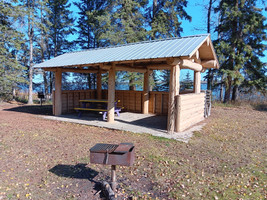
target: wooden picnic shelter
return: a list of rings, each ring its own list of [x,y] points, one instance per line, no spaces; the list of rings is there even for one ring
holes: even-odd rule
[[[107,123],[114,123],[114,103],[116,99],[120,99],[120,103],[127,111],[138,112],[145,114],[151,113],[158,114],[166,114],[168,119],[167,126],[167,130],[169,134],[182,131],[204,119],[204,115],[205,93],[201,92],[201,74],[207,69],[213,68],[218,69],[219,65],[209,34],[204,34],[185,37],[156,40],[111,47],[93,49],[69,53],[61,55],[34,66],[34,68],[41,68],[46,71],[50,71],[55,72],[55,89],[53,97],[53,113],[57,116],[69,112],[74,111],[74,107],[79,106],[79,100],[89,98],[108,99],[107,114]],[[89,73],[97,73],[97,90],[62,91],[62,72]],[[123,71],[144,73],[143,87],[143,91],[115,91],[115,77],[116,71]],[[170,70],[169,92],[160,92],[150,91],[149,82],[149,76],[153,70]],[[193,91],[189,93],[180,93],[180,69],[189,69],[194,71],[194,82]],[[101,73],[108,73],[108,90],[102,90]]]

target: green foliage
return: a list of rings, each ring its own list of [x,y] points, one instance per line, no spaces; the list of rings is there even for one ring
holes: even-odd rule
[[[15,29],[14,25],[15,21],[18,17],[19,10],[18,6],[11,5],[15,2],[12,1],[9,3],[0,1],[0,22],[1,20],[0,27],[0,58],[1,62],[0,71],[0,99],[12,99],[12,90],[20,84],[25,82],[25,74],[23,73],[25,69],[19,63],[17,58],[20,50],[23,39],[22,40],[23,35]]]
[[[150,32],[149,30],[149,35],[151,39],[163,38],[170,37],[175,37],[180,36],[180,34],[183,30],[181,26],[181,21],[179,20],[185,19],[191,21],[191,18],[187,13],[184,8],[188,5],[186,0],[177,1],[173,0],[164,1],[166,0],[153,0],[153,6],[151,7],[152,6],[147,7],[146,19],[147,18],[148,19],[148,23],[151,28]]]
[[[189,70],[186,75],[186,78],[182,81],[181,82],[181,88],[184,90],[188,89],[192,89],[193,87],[193,82],[190,76]]]
[[[101,26],[101,22],[100,18],[104,16],[106,10],[108,5],[110,4],[110,1],[101,1],[87,0],[83,0],[80,2],[74,2],[74,6],[75,5],[78,7],[79,11],[79,16],[77,28],[78,30],[78,36],[79,34],[77,41],[78,45],[83,49],[85,49],[101,47],[102,45],[99,38],[102,31]]]
[[[49,32],[48,33],[51,40],[51,51],[53,51],[53,55],[56,56],[61,54],[71,49],[73,44],[67,39],[68,35],[73,34],[75,30],[73,26],[74,26],[74,20],[71,16],[72,12],[70,9],[71,4],[66,0],[48,0],[48,7],[50,11],[49,20],[52,24],[49,28]]]
[[[170,70],[162,70],[160,75],[159,75],[161,80],[162,80],[159,84],[159,90],[162,91],[167,91],[169,90],[170,74]]]
[[[221,73],[224,74],[226,78],[225,83],[226,88],[225,101],[229,101],[232,89],[232,100],[236,100],[237,96],[238,88],[257,88],[259,91],[266,92],[267,88],[266,81],[266,70],[263,63],[260,61],[259,57],[264,56],[263,52],[266,48],[266,44],[265,46],[262,41],[266,41],[266,26],[264,23],[265,18],[262,14],[262,10],[256,8],[256,2],[251,0],[247,1],[242,1],[238,0],[234,1],[226,0],[222,0],[217,10],[220,14],[220,23],[217,29],[220,36],[217,42],[216,48],[221,60]]]
[[[121,0],[119,1],[112,1],[111,5],[106,9],[106,13],[98,18],[105,31],[100,36],[101,40],[107,44],[105,45],[115,45],[129,43],[137,42],[145,40],[146,36],[146,30],[144,27],[145,19],[141,11],[141,1],[125,0]]]

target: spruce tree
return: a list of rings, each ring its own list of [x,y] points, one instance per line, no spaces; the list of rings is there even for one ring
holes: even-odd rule
[[[8,2],[4,1],[0,1],[0,58],[1,62],[0,71],[0,99],[5,100],[9,100],[13,97],[13,92],[19,84],[25,83],[25,79],[24,75],[25,69],[18,61],[19,57],[19,51],[23,42],[23,34],[17,31],[15,27],[15,22],[19,16],[20,10],[20,6],[16,5],[16,1],[12,0]]]
[[[262,11],[256,8],[256,2],[252,0],[245,1],[239,0],[232,1],[230,0],[222,0],[217,10],[220,12],[220,23],[217,30],[220,35],[218,42],[217,49],[222,55],[224,61],[221,65],[221,72],[223,72],[226,78],[226,89],[224,102],[228,102],[232,94],[232,99],[234,102],[237,98],[239,87],[244,81],[245,77],[250,77],[250,84],[252,84],[255,78],[254,74],[258,74],[263,77],[263,66],[258,57],[263,56],[263,52],[266,47],[262,42],[262,41],[266,40],[266,33],[263,31],[267,28],[264,24],[265,17],[262,15]],[[267,80],[262,78],[260,82]],[[254,82],[258,86],[263,84],[257,84]]]
[[[49,31],[48,33],[50,38],[52,42],[50,46],[50,50],[54,53],[51,54],[55,57],[65,52],[70,51],[71,48],[73,48],[73,44],[67,39],[69,35],[74,33],[75,32],[74,25],[74,20],[71,15],[73,11],[70,11],[70,6],[72,5],[67,1],[69,0],[48,0],[48,7],[50,10],[49,20],[51,23],[51,27],[49,27]]]
[[[192,89],[193,87],[193,82],[190,75],[189,71],[188,71],[185,78],[181,83],[181,88],[185,90],[188,89]]]
[[[99,17],[100,24],[105,30],[105,32],[101,33],[100,38],[108,45],[114,45],[131,43],[145,40],[146,36],[146,30],[144,26],[145,20],[144,16],[143,16],[141,11],[142,5],[140,1],[128,0],[120,0],[118,1],[112,1],[112,3],[106,10],[105,14]]]
[[[191,21],[191,17],[189,16],[185,10],[185,9],[187,5],[187,0],[182,0],[178,1],[174,0],[153,0],[153,3],[151,7],[150,5],[150,1],[147,1],[147,11],[146,15],[147,21],[150,27],[149,35],[151,39],[154,39],[170,37],[180,37],[180,35],[183,30],[181,26],[181,20],[184,19]]]
[[[39,46],[39,52],[40,56],[35,56],[43,62],[47,59],[49,58],[48,52],[49,36],[48,34],[49,28],[52,25],[50,21],[49,22],[49,17],[50,11],[47,5],[48,4],[48,0],[42,0],[44,1],[40,1],[38,7],[39,12],[38,13],[38,18],[40,23],[37,24],[37,38],[36,38],[38,46]],[[43,70],[44,90],[44,94],[46,99],[50,98],[49,97],[48,92],[48,81],[47,72]]]
[[[101,47],[99,40],[101,29],[99,21],[99,17],[103,16],[110,3],[110,1],[106,0],[102,1],[86,0],[81,0],[81,2],[74,2],[74,5],[78,6],[79,12],[78,11],[79,16],[78,21],[78,25],[76,26],[78,35],[78,37],[77,41],[76,41],[81,49],[87,49]]]

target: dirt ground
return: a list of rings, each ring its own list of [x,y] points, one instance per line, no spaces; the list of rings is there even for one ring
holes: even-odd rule
[[[118,199],[266,199],[266,159],[267,113],[265,109],[259,110],[248,107],[213,107],[211,117],[206,120],[206,126],[200,131],[195,132],[193,138],[187,143],[149,135],[118,131],[82,125],[43,119],[38,115],[51,115],[51,106],[32,106],[2,103],[0,107],[0,200],[11,199],[47,199],[51,200],[66,199],[100,199],[104,196],[100,191],[100,181],[105,180],[110,180],[110,166],[90,164],[89,150],[95,143],[110,143],[133,142],[136,148],[136,160],[133,167],[118,167],[117,171],[118,187]]]

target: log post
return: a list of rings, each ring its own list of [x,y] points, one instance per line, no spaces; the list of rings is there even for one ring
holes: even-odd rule
[[[55,116],[61,115],[62,113],[62,93],[61,89],[62,85],[62,70],[61,68],[57,68],[56,72],[55,73],[55,105],[54,105],[55,107],[54,112]]]
[[[114,114],[115,108],[114,110],[115,96],[115,64],[112,64],[112,66],[109,71],[108,88],[108,112],[107,121],[111,123],[114,122]]]
[[[194,71],[194,93],[200,93],[201,89],[201,76],[200,72],[196,71]]]
[[[171,67],[170,77],[169,90],[169,95],[168,112],[168,116],[167,131],[169,134],[173,134],[177,127],[175,127],[176,121],[176,105],[175,107],[176,96],[179,95],[180,83],[179,79],[180,77],[180,67],[179,65],[175,65]]]
[[[149,106],[149,73],[148,71],[144,73],[143,91],[143,114],[148,114]]]
[[[116,165],[111,165],[111,187],[114,192],[116,191],[117,184],[116,179]]]
[[[102,78],[101,74],[101,70],[99,67],[99,70],[97,74],[97,99],[102,99],[102,85],[101,78]]]

